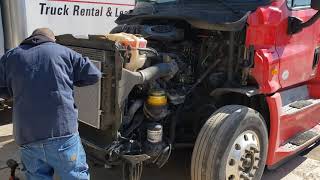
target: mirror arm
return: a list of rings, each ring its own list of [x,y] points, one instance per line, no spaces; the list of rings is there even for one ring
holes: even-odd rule
[[[310,26],[316,22],[320,17],[320,11],[317,12],[317,13],[306,22],[301,25],[303,29],[304,28],[309,27]]]
[[[291,35],[302,31],[304,27],[305,28],[308,27],[315,23],[320,17],[320,12],[319,10],[316,14],[307,21],[304,23],[299,19],[295,17],[289,17],[288,20],[288,34],[290,34]]]

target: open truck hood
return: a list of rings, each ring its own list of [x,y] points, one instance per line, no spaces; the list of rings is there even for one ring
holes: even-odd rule
[[[187,22],[196,28],[212,30],[230,31],[234,31],[241,30],[245,26],[248,15],[249,16],[250,12],[256,10],[259,6],[263,6],[271,3],[273,0],[251,0],[247,1],[239,0],[227,0],[229,1],[217,0],[214,1],[210,0],[185,0],[183,1],[172,2],[164,3],[144,3],[141,5],[138,4],[136,8],[126,14],[121,15],[116,21],[117,24],[140,24],[146,21],[153,20],[162,19],[183,20]]]

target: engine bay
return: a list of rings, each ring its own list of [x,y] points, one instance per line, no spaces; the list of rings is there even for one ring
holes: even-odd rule
[[[144,61],[143,66],[135,69],[126,68],[126,63],[132,63],[132,48],[128,48],[127,43],[116,42],[121,60],[124,64],[124,73],[122,73],[122,87],[119,100],[123,116],[118,135],[118,139],[108,150],[108,157],[111,162],[118,157],[141,157],[141,162],[161,168],[168,160],[173,149],[180,145],[192,147],[198,133],[208,117],[219,107],[219,102],[209,95],[214,89],[247,84],[248,75],[245,67],[250,67],[247,57],[249,51],[244,46],[243,32],[210,31],[192,28],[188,23],[180,22],[162,23],[157,21],[157,24],[152,23],[140,25],[120,25],[111,31],[111,36],[130,36],[134,35],[147,41],[147,45],[138,46],[139,54]]]
[[[64,36],[58,37],[58,42],[71,48],[95,61],[100,62],[103,75],[100,85],[101,93],[94,96],[100,98],[100,119],[94,124],[100,124],[99,128],[91,125],[92,118],[87,119],[80,117],[79,129],[89,158],[108,167],[123,165],[127,179],[140,179],[143,165],[160,168],[166,164],[170,157],[173,150],[180,148],[192,148],[202,127],[214,111],[233,100],[226,96],[212,95],[215,90],[257,85],[254,79],[250,77],[250,69],[253,65],[254,48],[245,46],[246,31],[226,31],[202,29],[194,27],[187,22],[178,20],[160,19],[156,21],[144,21],[144,23],[120,25],[116,27],[107,36],[90,36],[88,40]],[[80,112],[88,112],[86,107],[92,98],[80,100]],[[89,91],[80,91],[81,98],[85,97],[83,93],[87,95]],[[95,113],[90,117],[96,117]]]

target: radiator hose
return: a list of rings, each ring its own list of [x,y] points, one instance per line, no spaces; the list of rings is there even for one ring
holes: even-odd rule
[[[171,62],[165,63],[161,63],[136,72],[131,71],[126,69],[122,69],[122,77],[119,83],[119,87],[118,88],[119,92],[118,101],[121,105],[122,104],[129,94],[134,86],[140,84],[141,84],[162,78],[170,79],[177,73],[179,69],[177,64],[176,62],[172,60]]]
[[[138,72],[141,74],[143,83],[151,81],[164,77],[171,78],[176,74],[179,69],[178,70],[178,66],[175,61],[173,61],[169,63],[163,63],[152,66]]]

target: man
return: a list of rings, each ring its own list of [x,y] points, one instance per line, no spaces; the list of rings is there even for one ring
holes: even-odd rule
[[[55,37],[52,31],[46,28],[41,28],[34,31],[32,35],[21,43],[20,46],[6,53],[0,61],[0,89],[6,88],[13,101],[13,119],[15,140],[21,148],[21,158],[26,170],[26,176],[28,180],[47,180],[52,179],[54,172],[58,173],[62,180],[84,179],[89,179],[88,166],[86,162],[86,157],[78,132],[78,113],[74,104],[73,89],[74,86],[85,86],[95,84],[101,78],[101,74],[97,68],[90,62],[88,58],[84,58],[79,54],[70,49],[55,43]]]

